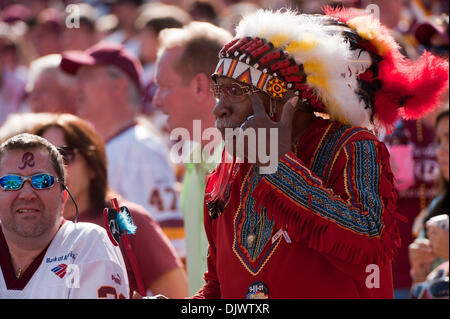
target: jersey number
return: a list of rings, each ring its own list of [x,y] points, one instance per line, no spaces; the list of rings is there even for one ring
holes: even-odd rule
[[[98,290],[98,298],[118,299],[126,299],[126,298],[121,292],[118,297],[117,294],[117,293],[115,288],[110,286],[101,286]]]
[[[150,197],[149,203],[153,206],[156,206],[159,212],[161,212],[165,210],[164,204],[159,191],[156,187]],[[176,210],[177,207],[176,194],[175,190],[169,187],[167,187],[163,190],[167,193],[168,193],[172,194],[172,203],[169,210]]]

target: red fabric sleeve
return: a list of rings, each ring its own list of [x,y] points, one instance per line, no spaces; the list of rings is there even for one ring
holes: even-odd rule
[[[213,221],[208,213],[208,208],[205,201],[204,208],[204,223],[206,235],[209,243],[207,259],[207,270],[204,275],[205,284],[195,295],[190,298],[195,299],[221,299],[220,284],[217,276],[216,269],[216,250],[214,242],[213,225]],[[208,189],[208,184],[215,182],[215,179],[213,175],[211,179],[210,177],[207,182],[206,189]]]
[[[346,143],[335,158],[329,171],[326,184],[318,177],[291,151],[280,159],[277,173],[264,175],[252,195],[267,208],[269,217],[274,219],[276,227],[285,229],[294,241],[305,241],[309,247],[318,251],[329,258],[336,258],[338,261],[356,265],[371,264],[385,265],[394,255],[400,244],[397,227],[394,220],[396,196],[393,184],[393,177],[389,164],[389,155],[383,143],[371,139]]]

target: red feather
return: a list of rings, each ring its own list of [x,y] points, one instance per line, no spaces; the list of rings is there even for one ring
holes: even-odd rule
[[[385,51],[379,64],[379,72],[376,78],[381,80],[382,88],[375,93],[374,113],[376,119],[389,130],[400,116],[410,119],[420,118],[440,105],[440,96],[447,90],[449,82],[449,63],[447,59],[434,56],[428,52],[424,53],[418,61],[411,61],[407,59],[400,53],[398,45],[390,34],[386,27],[381,26],[378,41],[382,40]],[[335,17],[344,23],[358,16],[369,16],[364,11],[360,10],[334,8],[327,6],[323,9],[327,15]],[[373,52],[375,48],[366,45],[365,49]]]
[[[440,96],[448,89],[449,75],[449,65],[448,60],[437,57],[428,52],[424,52],[419,60],[407,66],[409,78],[409,96],[405,102],[403,111],[405,118],[419,118],[431,111],[440,104]]]

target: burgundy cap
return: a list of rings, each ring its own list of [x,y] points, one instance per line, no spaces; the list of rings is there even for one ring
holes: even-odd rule
[[[444,42],[448,43],[448,34],[446,29],[445,26],[431,21],[427,21],[419,24],[415,27],[414,34],[414,35],[418,42],[424,45],[429,45],[431,39],[435,34],[439,34],[444,40]]]
[[[64,71],[73,75],[75,75],[81,66],[86,66],[111,65],[120,69],[126,73],[139,90],[141,90],[140,79],[142,72],[142,65],[135,55],[126,49],[123,45],[104,42],[100,42],[84,51],[66,51],[62,53],[62,59],[59,67]]]
[[[13,23],[17,21],[22,21],[27,22],[32,16],[31,10],[24,6],[25,5],[17,4],[13,4],[4,8],[3,11],[2,20],[7,23]]]

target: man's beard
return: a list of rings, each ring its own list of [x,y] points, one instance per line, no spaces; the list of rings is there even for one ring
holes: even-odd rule
[[[61,215],[49,214],[43,205],[39,206],[40,213],[39,211],[40,216],[21,217],[15,210],[11,210],[11,218],[6,219],[2,220],[2,224],[5,228],[19,236],[25,238],[34,238],[38,237],[42,235],[51,228],[56,223],[56,219]]]

